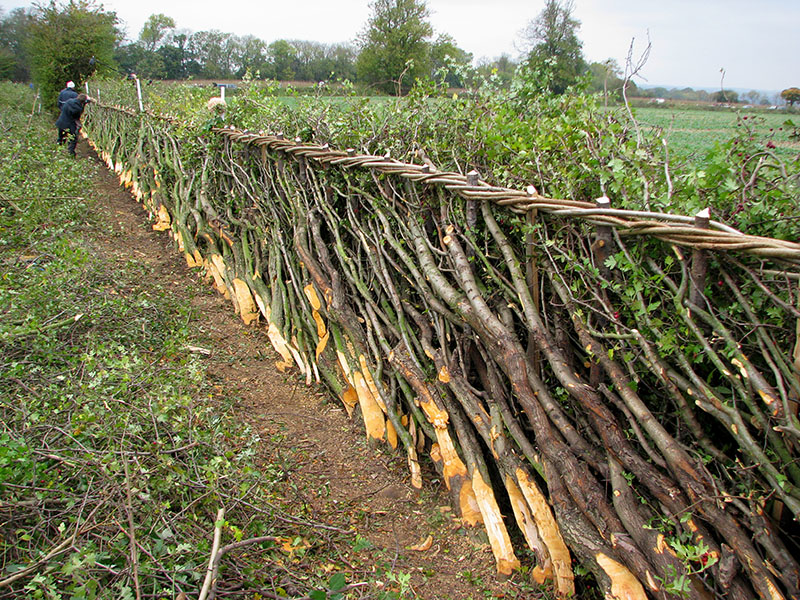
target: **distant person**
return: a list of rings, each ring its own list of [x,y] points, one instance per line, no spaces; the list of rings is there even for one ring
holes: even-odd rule
[[[73,81],[67,81],[66,86],[59,94],[57,102],[57,107],[59,111],[63,108],[63,106],[67,101],[77,97],[79,95],[75,90],[75,85]]]
[[[58,143],[62,145],[68,136],[69,138],[68,151],[72,156],[76,156],[76,149],[78,134],[82,126],[80,119],[87,103],[92,100],[86,95],[82,93],[64,103],[59,117],[56,123],[58,130]]]

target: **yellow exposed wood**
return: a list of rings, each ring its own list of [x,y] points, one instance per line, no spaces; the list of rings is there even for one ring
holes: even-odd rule
[[[315,352],[316,360],[322,354],[329,340],[329,332],[322,317],[319,312],[322,306],[320,299],[313,284],[309,284],[303,289],[312,307],[312,317],[316,324],[317,329],[318,341]]]
[[[542,578],[536,582],[541,584],[552,576],[552,563],[546,546],[540,537],[533,516],[522,492],[511,475],[506,475],[505,484],[517,523],[524,536],[529,547],[535,551],[541,562],[537,575]]]
[[[271,312],[270,308],[262,297],[255,291],[254,298],[256,303],[265,321],[270,322]]]
[[[503,522],[502,516],[491,487],[483,480],[480,472],[476,469],[473,473],[472,486],[487,532],[491,548],[495,558],[498,572],[504,575],[511,575],[514,570],[519,568],[520,564],[514,552],[508,532]]]
[[[349,382],[353,381],[352,380],[351,371],[348,360],[345,354],[341,350],[337,350],[337,355],[339,363],[343,373],[344,378]]]
[[[432,535],[428,535],[426,539],[415,545],[408,547],[409,550],[421,552],[429,550],[432,545],[433,541]]]
[[[440,370],[438,374],[438,380],[444,383],[449,383],[450,381],[450,375],[448,370],[446,366],[444,365],[443,365]]]
[[[461,486],[459,494],[459,507],[463,523],[470,526],[476,526],[482,522],[482,515],[474,491],[468,478],[463,480],[459,483]]]
[[[453,443],[452,439],[446,427],[444,428],[436,427],[435,432],[437,437],[438,447],[443,463],[443,470],[446,484],[450,487],[451,480],[455,478],[468,478],[466,467],[458,455]]]
[[[358,402],[358,396],[356,390],[352,386],[348,385],[342,393],[342,401],[348,414],[348,418],[352,418],[352,413],[355,406]]]
[[[638,580],[625,566],[606,555],[602,553],[598,553],[595,557],[598,564],[608,576],[611,581],[611,594],[605,597],[610,600],[647,600],[647,596],[641,584]]]
[[[398,444],[398,438],[397,433],[392,423],[387,418],[386,423],[386,434],[387,440],[390,445],[392,449],[396,449]]]
[[[312,316],[315,322],[317,329],[318,338],[322,339],[327,336],[327,329],[323,319],[320,314],[317,310],[312,310]]]
[[[416,489],[422,489],[422,478],[421,471],[416,450],[413,446],[409,446],[407,450],[407,457],[411,478],[411,484]]]
[[[311,385],[312,371],[305,361],[299,350],[299,344],[295,335],[293,336],[289,345],[289,350],[293,357],[295,363],[306,377],[306,385]]]
[[[780,411],[780,405],[777,399],[773,396],[760,389],[759,388],[758,392],[762,400],[771,410],[773,416],[777,415]]]
[[[329,332],[325,332],[327,333],[321,338],[319,340],[316,347],[315,354],[316,359],[318,360],[320,356],[324,351],[330,338]]]
[[[766,582],[769,590],[771,600],[786,600],[782,594],[771,580],[767,580]]]
[[[236,277],[233,281],[233,285],[240,315],[245,325],[250,325],[253,321],[257,321],[259,314],[258,310],[249,287],[245,281]]]
[[[537,584],[542,585],[552,580],[553,578],[553,574],[552,565],[548,564],[547,566],[537,565],[532,569],[531,574],[532,577]]]
[[[321,308],[321,303],[318,296],[313,284],[309,284],[303,289],[306,295],[314,310],[318,312]]]
[[[288,344],[279,331],[275,323],[270,322],[268,329],[268,336],[273,347],[281,356],[283,360],[276,363],[278,370],[282,372],[287,368],[291,367],[293,363],[293,358]]]
[[[209,258],[204,263],[207,272],[212,276],[214,281],[213,285],[216,290],[223,295],[226,299],[230,298],[230,293],[228,289],[223,275],[225,272],[225,265],[222,256],[218,254],[210,254]]]
[[[449,417],[446,411],[439,409],[431,397],[428,401],[422,402],[421,400],[420,405],[429,421],[432,423],[437,430],[442,428],[446,429],[449,421]]]
[[[549,504],[539,488],[523,469],[517,469],[515,474],[520,488],[531,510],[538,531],[547,548],[552,563],[559,595],[564,596],[570,596],[574,594],[574,577],[571,562],[571,557]]]
[[[378,390],[366,361],[366,357],[363,355],[359,355],[359,361],[365,381],[370,391],[378,404],[384,413],[387,413],[386,405]]]
[[[361,372],[357,370],[353,370],[353,385],[357,393],[368,438],[379,440],[386,440],[386,431],[384,415],[371,392]]]

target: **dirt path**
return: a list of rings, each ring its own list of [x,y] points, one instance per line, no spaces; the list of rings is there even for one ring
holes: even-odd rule
[[[337,398],[329,398],[321,386],[307,387],[296,371],[283,374],[276,370],[277,353],[273,351],[263,330],[245,326],[234,313],[231,304],[205,284],[200,288],[201,273],[189,269],[166,233],[153,232],[144,210],[95,156],[89,154],[85,140],[78,147],[83,159],[101,164],[96,184],[98,219],[107,225],[97,242],[99,251],[110,263],[134,260],[143,266],[143,287],[158,288],[179,296],[193,307],[190,325],[197,331],[196,344],[213,352],[204,359],[216,393],[236,399],[241,414],[260,434],[265,464],[277,465],[285,474],[283,489],[287,504],[304,504],[317,521],[355,530],[369,543],[342,550],[342,559],[355,566],[376,571],[375,577],[396,590],[401,586],[384,572],[390,569],[400,581],[409,576],[403,598],[455,599],[517,596],[513,581],[500,587],[495,582],[493,557],[482,531],[464,529],[448,508],[448,497],[433,473],[427,473],[425,489],[419,494],[410,487],[403,455],[367,446],[362,424],[350,421]],[[431,548],[422,552],[407,549],[432,535]]]

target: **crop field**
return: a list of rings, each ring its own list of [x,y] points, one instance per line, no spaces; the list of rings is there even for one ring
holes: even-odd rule
[[[776,154],[789,157],[800,151],[800,140],[789,137],[800,121],[797,116],[767,111],[702,110],[681,108],[647,108],[634,108],[634,114],[642,126],[662,129],[667,140],[671,151],[684,155],[704,155],[717,143],[723,143],[729,140],[736,130],[746,127],[774,143]],[[794,125],[785,123],[793,120]]]

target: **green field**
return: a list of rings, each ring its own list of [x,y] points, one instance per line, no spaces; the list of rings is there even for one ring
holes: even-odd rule
[[[702,110],[691,108],[670,107],[664,108],[634,108],[634,115],[644,128],[658,128],[662,130],[672,152],[684,155],[693,154],[702,156],[716,144],[728,141],[737,129],[749,128],[761,135],[772,138],[776,154],[787,157],[800,153],[800,143],[797,139],[791,140],[790,135],[794,128],[786,125],[786,120],[793,120],[795,125],[800,125],[800,120],[797,116],[763,110],[748,111],[722,110]]]

